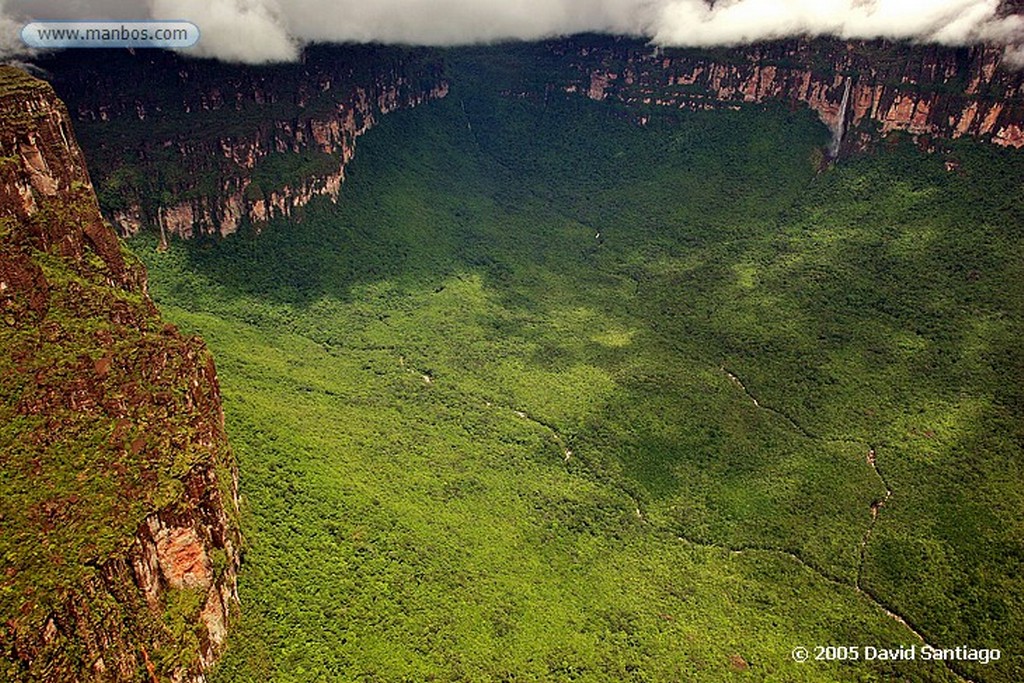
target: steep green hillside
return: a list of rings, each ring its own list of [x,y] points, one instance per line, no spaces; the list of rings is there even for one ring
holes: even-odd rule
[[[793,662],[793,648],[821,645],[885,646],[933,644],[1004,648],[1000,662],[955,667],[977,681],[1013,681],[1023,676],[1021,439],[1022,313],[1020,158],[994,150],[957,149],[958,171],[901,146],[818,173],[826,132],[808,112],[778,109],[656,115],[642,128],[615,108],[558,96],[534,99],[499,96],[506,84],[486,52],[466,52],[446,100],[390,116],[365,137],[337,206],[313,203],[302,221],[218,242],[175,244],[164,254],[145,236],[133,244],[150,268],[154,298],[177,324],[204,334],[218,359],[231,435],[240,463],[250,545],[240,586],[245,615],[216,678],[220,681],[625,680],[957,680],[937,662]]]
[[[12,67],[0,66],[0,681],[42,683],[88,680],[190,680],[203,674],[220,653],[230,618],[238,609],[234,590],[240,541],[234,463],[227,440],[213,358],[200,339],[185,336],[163,320],[147,295],[145,271],[103,220],[66,109],[48,85]]]

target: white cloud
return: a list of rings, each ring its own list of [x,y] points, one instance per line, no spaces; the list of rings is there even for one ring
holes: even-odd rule
[[[24,52],[24,46],[20,38],[20,33],[21,23],[3,13],[4,7],[3,0],[0,0],[0,57],[5,57],[9,55],[14,55]]]
[[[98,19],[159,18],[190,20],[202,29],[202,40],[192,53],[243,62],[293,60],[301,44],[313,41],[371,41],[441,45],[516,39],[532,39],[588,31],[646,36],[661,45],[728,45],[799,35],[830,35],[847,38],[889,38],[960,44],[985,40],[1006,43],[1024,42],[1024,18],[998,18],[999,0],[716,0],[713,4],[703,0],[146,0],[0,0],[0,51],[20,44],[15,30],[27,19],[94,18]]]
[[[290,36],[274,0],[150,0],[151,16],[156,19],[185,19],[199,26],[201,33],[200,43],[189,51],[199,56],[217,57],[228,61],[252,63],[294,60],[298,54],[297,40]]]
[[[654,15],[653,3],[637,0],[381,0],[372,3],[362,0],[290,0],[286,20],[291,31],[307,39],[375,41],[442,45],[508,39],[534,39],[584,31],[596,31],[641,35]]]
[[[876,38],[907,39],[954,44],[977,42],[1001,23],[996,17],[999,0],[723,0],[711,6],[701,0],[668,0],[655,24],[654,42],[665,45],[704,45],[733,44],[797,35],[830,35],[845,38]]]

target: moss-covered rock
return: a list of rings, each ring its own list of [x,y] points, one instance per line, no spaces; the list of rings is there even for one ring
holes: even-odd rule
[[[0,618],[0,679],[19,681],[198,679],[220,652],[231,613],[237,609],[235,579],[240,541],[234,466],[224,430],[215,366],[203,343],[164,323],[147,295],[144,268],[122,245],[100,214],[82,155],[72,134],[68,114],[49,86],[15,69],[3,66],[0,70],[0,320]]]

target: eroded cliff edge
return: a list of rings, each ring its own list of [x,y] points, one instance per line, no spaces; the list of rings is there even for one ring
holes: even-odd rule
[[[738,49],[655,50],[636,41],[581,38],[550,45],[550,50],[564,66],[564,77],[552,86],[560,90],[630,107],[638,112],[654,108],[699,109],[739,108],[774,101],[811,108],[834,133],[832,154],[863,151],[891,133],[905,133],[930,150],[935,142],[966,137],[1014,148],[1024,147],[1024,72],[1005,61],[1005,49],[995,46],[952,47],[873,41],[844,41],[829,39],[776,41]]]
[[[241,540],[238,521],[237,475],[225,433],[215,366],[205,344],[164,323],[147,295],[144,269],[120,244],[112,228],[103,221],[67,111],[50,86],[10,67],[0,67],[0,473],[0,649],[0,679],[15,681],[200,681],[223,647],[229,623],[238,609],[236,578]]]
[[[273,218],[299,218],[302,208],[317,196],[336,201],[358,138],[394,109],[414,107],[449,94],[445,51],[350,45],[309,47],[297,64],[241,67],[154,51],[139,56],[113,51],[81,56],[56,55],[43,62],[60,94],[69,102],[97,180],[101,204],[126,236],[146,227],[186,238],[212,234],[229,235],[248,222],[257,228]],[[969,138],[1015,148],[1024,147],[1024,72],[1005,63],[1003,48],[983,45],[959,48],[890,42],[795,39],[735,48],[658,50],[640,40],[602,36],[580,36],[546,42],[487,48],[516,54],[506,96],[538,98],[583,96],[609,103],[643,125],[655,110],[757,107],[774,102],[813,109],[834,134],[828,156],[864,152],[893,133],[910,135],[923,149],[934,150],[957,138]]]
[[[299,63],[262,66],[231,65],[210,60],[188,59],[169,52],[151,51],[136,55],[110,50],[86,54],[58,54],[40,63],[50,74],[55,88],[70,107],[95,176],[101,203],[121,233],[129,236],[146,227],[159,229],[163,238],[234,234],[246,222],[258,228],[273,218],[299,219],[302,208],[317,196],[336,201],[358,138],[389,113],[448,95],[442,64],[433,50],[350,45],[307,47]]]

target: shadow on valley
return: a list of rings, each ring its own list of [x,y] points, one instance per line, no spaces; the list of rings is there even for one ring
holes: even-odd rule
[[[741,660],[760,676],[793,674],[793,680],[955,680],[948,668],[922,662],[828,663],[800,670],[788,656],[797,643],[910,644],[915,636],[878,605],[900,615],[934,644],[1003,647],[1001,662],[958,668],[976,681],[1009,681],[1024,676],[1021,605],[1021,498],[1024,287],[1019,157],[967,144],[927,157],[905,143],[818,172],[827,132],[808,112],[779,109],[652,114],[644,127],[628,112],[560,94],[538,101],[516,96],[519,68],[469,50],[452,62],[454,85],[446,100],[388,116],[361,140],[337,205],[311,204],[302,221],[206,244],[175,244],[161,255],[147,237],[135,243],[150,269],[154,297],[176,323],[205,335],[216,354],[248,508],[251,549],[242,580],[244,621],[215,679],[512,680],[729,680]]]

